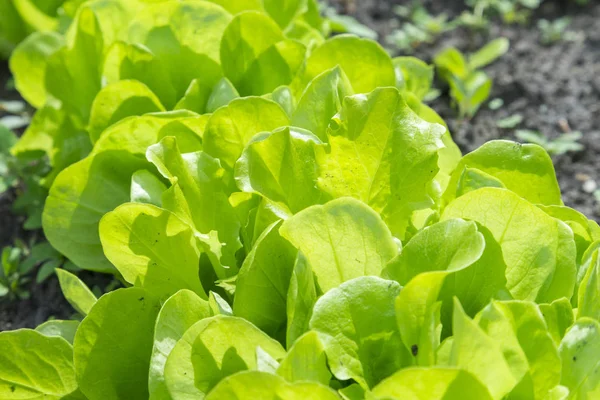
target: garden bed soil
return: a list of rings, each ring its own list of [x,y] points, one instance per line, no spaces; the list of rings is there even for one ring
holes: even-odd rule
[[[485,70],[495,82],[490,99],[501,98],[505,103],[500,109],[492,110],[484,105],[473,119],[459,120],[446,93],[430,104],[448,124],[456,142],[464,153],[471,151],[492,139],[514,139],[514,129],[501,129],[495,124],[499,120],[518,113],[524,117],[517,129],[536,130],[553,139],[568,130],[583,132],[583,151],[555,157],[554,163],[565,203],[600,222],[600,211],[593,195],[584,190],[584,183],[593,180],[600,188],[600,2],[591,1],[585,6],[577,5],[574,0],[546,0],[532,15],[531,21],[525,26],[503,24],[498,21],[491,21],[489,34],[475,33],[462,29],[445,33],[433,43],[420,45],[413,53],[395,55],[413,55],[430,63],[435,55],[444,48],[453,46],[464,52],[475,51],[492,39],[502,36],[511,40],[511,50]],[[336,0],[332,2],[340,12],[348,12],[366,25],[378,32],[381,43],[399,24],[399,20],[392,10],[395,5],[410,5],[410,0]],[[541,44],[537,21],[543,18],[552,20],[569,15],[571,21],[568,30],[578,33],[580,40],[560,42],[547,46]],[[432,15],[447,14],[453,19],[465,9],[463,0],[427,0],[422,2]]]
[[[594,2],[586,6],[577,6],[574,1],[547,0],[533,15],[532,21],[526,26],[506,25],[492,21],[488,35],[470,32],[460,29],[444,34],[433,43],[420,45],[412,55],[430,62],[435,54],[446,47],[454,46],[465,52],[474,51],[493,38],[503,36],[511,40],[511,50],[498,61],[485,69],[495,82],[490,99],[503,98],[504,106],[494,111],[484,106],[472,120],[459,120],[450,105],[450,100],[445,93],[431,104],[448,124],[456,142],[465,153],[473,150],[489,140],[503,138],[514,140],[514,129],[502,129],[495,126],[498,120],[517,113],[522,114],[524,118],[519,128],[538,130],[549,137],[555,137],[569,129],[583,132],[584,151],[555,157],[555,166],[565,202],[593,219],[600,220],[600,215],[594,197],[584,190],[584,182],[591,180],[600,185],[600,3]],[[63,298],[56,277],[51,277],[42,285],[30,284],[31,299],[9,302],[0,299],[0,331],[25,327],[32,328],[50,318],[69,318],[74,311]],[[377,0],[330,0],[340,11],[349,13],[379,33],[381,42],[399,23],[392,9],[395,4],[409,4],[409,1]],[[582,39],[574,42],[560,42],[550,46],[540,45],[536,20],[543,18],[552,20],[566,15],[572,18],[570,30],[582,33]],[[11,213],[10,209],[15,197],[15,192],[0,194],[0,243],[2,247],[12,244],[18,238],[26,238],[29,233],[22,229],[23,218]],[[433,15],[445,12],[454,18],[464,10],[463,1],[429,0],[423,3]],[[0,65],[0,99],[15,98],[16,93],[5,89],[9,74],[6,62]],[[104,288],[111,278],[85,273],[83,279],[91,285],[98,284]]]

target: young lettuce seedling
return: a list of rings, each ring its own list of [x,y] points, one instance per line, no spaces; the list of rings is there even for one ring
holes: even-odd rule
[[[492,41],[475,53],[466,56],[453,46],[440,53],[434,58],[434,62],[442,79],[447,82],[450,88],[450,96],[457,107],[461,118],[470,118],[474,116],[480,107],[489,97],[492,86],[492,81],[485,72],[479,69],[490,64],[508,51],[509,41],[505,38],[499,38]]]

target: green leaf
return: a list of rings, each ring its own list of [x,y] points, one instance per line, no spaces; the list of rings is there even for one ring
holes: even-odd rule
[[[331,374],[328,368],[325,349],[316,332],[312,331],[300,337],[291,347],[286,355],[281,361],[277,374],[281,376],[289,382],[311,381],[320,383],[324,385],[328,385],[331,379]]]
[[[307,0],[263,0],[263,4],[266,12],[273,18],[282,29],[288,26],[290,22],[306,11],[307,11]]]
[[[192,80],[187,89],[184,95],[177,103],[174,108],[176,110],[187,110],[201,114],[205,112],[208,105],[209,98],[212,88],[202,83],[198,78]]]
[[[538,308],[534,303],[522,301],[494,301],[483,310],[477,317],[479,325],[492,339],[501,346],[515,377],[524,374],[521,380],[510,394],[510,398],[546,399],[551,391],[559,384],[561,375],[560,361],[557,347],[547,329],[545,321]]]
[[[193,79],[198,78],[200,82],[208,87],[213,87],[222,76],[219,53],[220,42],[226,28],[231,20],[231,16],[222,7],[206,2],[163,2],[146,8],[136,16],[129,29],[129,42],[145,45],[167,69],[167,78],[175,89],[176,99],[183,97]]]
[[[127,288],[108,293],[101,297],[81,323],[75,336],[74,347],[74,359],[76,367],[77,379],[80,389],[89,400],[130,399],[148,399],[148,372],[153,343],[153,333],[155,322],[160,306],[143,288]]]
[[[197,131],[205,119],[182,111],[129,118],[110,127],[96,144],[93,152],[90,156],[62,171],[57,177],[52,186],[44,208],[43,221],[44,231],[50,244],[81,268],[105,272],[116,271],[103,254],[98,231],[99,222],[102,216],[116,207],[130,200],[132,174],[141,169],[153,168],[144,158],[147,147],[159,141],[163,134],[177,135],[181,145],[185,144],[187,152],[201,149],[201,138]]]
[[[64,339],[71,344],[73,344],[74,338],[80,322],[72,320],[50,320],[38,325],[35,329],[36,331],[41,333],[46,336],[51,337],[60,337]]]
[[[29,36],[14,50],[10,59],[10,69],[15,80],[15,85],[21,96],[29,103],[36,108],[40,108],[47,102],[48,98],[45,86],[45,80],[48,58],[64,44],[64,38],[60,34],[52,32],[35,32]]]
[[[93,143],[97,142],[100,136],[109,126],[130,116],[140,116],[147,113],[166,111],[160,101],[152,91],[145,85],[139,81],[131,80],[124,80],[107,85],[102,88],[92,103],[88,130]]]
[[[487,173],[476,168],[464,167],[457,182],[455,197],[459,197],[474,190],[476,190],[485,187],[489,187],[506,188],[502,182],[502,181]]]
[[[549,302],[562,297],[571,298],[575,284],[575,264],[576,250],[572,231],[562,222],[551,217],[511,191],[497,188],[483,188],[468,193],[456,199],[445,208],[441,219],[463,218],[478,222],[488,229],[501,247],[506,267],[507,287],[515,299]]]
[[[394,301],[400,290],[400,286],[395,282],[370,276],[353,279],[326,293],[316,303],[310,323],[310,328],[316,331],[325,349],[331,370],[335,377],[341,380],[353,379],[366,389],[372,387],[398,370],[410,364],[409,355],[402,342],[396,323],[394,305]]]
[[[440,73],[441,76],[444,80],[449,81],[451,76],[455,76],[461,79],[465,79],[469,72],[468,66],[463,54],[460,51],[453,47],[449,47],[436,55],[433,60]]]
[[[351,198],[341,198],[330,202],[322,206],[312,206],[285,220],[280,230],[282,236],[288,240],[305,255],[312,269],[320,289],[324,293],[351,279],[369,275],[379,275],[388,261],[397,254],[397,247],[387,226],[375,212],[363,203]]]
[[[204,152],[181,154],[175,137],[166,137],[156,144],[149,147],[146,153],[148,160],[152,162],[163,176],[171,181],[172,185],[177,184],[189,211],[189,217],[196,231],[206,235],[213,231],[217,232],[219,241],[223,246],[216,272],[220,279],[232,276],[237,272],[237,262],[235,254],[242,246],[239,236],[240,223],[234,210],[228,199],[227,190],[222,178],[223,170],[219,162]],[[170,210],[179,216],[178,210]]]
[[[597,355],[600,354],[600,324],[595,320],[588,318],[581,318],[569,329],[562,341],[559,348],[562,366],[561,384],[570,390],[570,398],[577,399],[590,399],[594,397],[593,393],[598,393],[598,388],[600,384],[600,360]]]
[[[207,298],[198,275],[198,269],[200,252],[196,245],[196,239],[192,228],[173,213],[155,206],[133,203],[127,203],[106,214],[100,221],[100,237],[106,257],[111,261],[123,276],[125,280],[133,285],[145,288],[149,294],[161,299],[171,296],[180,289],[189,289],[201,297]]]
[[[231,101],[227,106],[219,108],[209,119],[203,136],[204,146],[206,153],[220,160],[222,166],[231,171],[235,163],[252,137],[261,132],[270,132],[277,128],[289,125],[289,119],[283,109],[276,102],[256,97],[249,97]]]
[[[431,194],[431,183],[438,171],[438,152],[443,146],[441,139],[446,129],[440,125],[427,123],[413,112],[396,88],[380,88],[367,95],[357,95],[345,98],[340,112],[332,120],[328,133],[331,150],[319,157],[320,176],[318,184],[319,188],[334,198],[345,196],[350,196],[360,199],[381,214],[395,236],[404,239],[412,215],[415,210],[427,209],[433,206]]]
[[[56,271],[63,294],[67,300],[73,307],[78,312],[85,317],[97,301],[95,296],[84,282],[83,282],[75,275],[63,269],[56,269]]]
[[[490,64],[503,55],[507,52],[510,46],[508,39],[502,37],[491,41],[482,48],[470,56],[469,59],[468,65],[471,70],[475,70],[483,67]]]
[[[213,113],[219,108],[228,104],[232,101],[240,96],[237,90],[230,81],[226,78],[222,78],[213,89],[207,101],[206,108],[206,113]]]
[[[318,168],[316,158],[317,147],[324,147],[320,140],[309,132],[298,128],[287,127],[278,129],[271,133],[260,134],[253,138],[241,155],[235,166],[235,178],[237,185],[243,192],[258,193],[274,202],[284,204],[294,214],[312,205],[321,203],[324,195],[316,186],[318,175]]]
[[[169,355],[177,343],[183,336],[187,330],[199,320],[210,317],[210,309],[207,301],[200,298],[194,292],[184,289],[182,289],[169,298],[163,305],[157,317],[154,332],[154,344],[150,364],[148,386],[151,400],[170,400],[171,398],[165,383],[164,372],[166,362]]]
[[[540,146],[528,144],[524,145],[504,140],[495,140],[487,143],[463,157],[452,175],[447,191],[444,196],[445,200],[449,202],[456,196],[455,192],[465,168],[474,168],[498,180],[507,188],[534,204],[553,205],[562,205],[560,191],[552,161],[546,152]]]
[[[279,228],[282,222],[276,222],[268,227],[256,241],[253,248],[247,256],[237,277],[236,284],[236,290],[233,305],[233,314],[247,320],[272,337],[284,342],[286,333],[286,299],[297,251],[294,247],[279,234]]]
[[[554,301],[549,304],[540,304],[539,307],[548,328],[548,331],[557,345],[560,343],[569,327],[574,324],[574,313],[568,298],[563,298]]]
[[[0,397],[7,400],[42,398],[62,398],[77,390],[77,385],[73,363],[73,350],[70,344],[63,338],[47,336],[41,333],[27,329],[13,331],[7,331],[0,333]]]
[[[600,250],[597,250],[592,253],[587,271],[580,284],[578,292],[578,309],[577,314],[578,318],[585,317],[589,317],[598,320],[600,320],[600,266]]]
[[[230,13],[235,15],[244,11],[263,11],[262,0],[208,0],[212,3],[220,5]]]
[[[168,357],[165,369],[165,380],[170,393],[174,400],[197,398],[202,398],[222,379],[239,371],[256,368],[256,347],[260,347],[275,359],[282,358],[286,353],[279,344],[248,322],[240,318],[224,316],[216,316],[202,320],[194,325],[187,331]]]
[[[307,60],[303,80],[300,90],[304,89],[309,82],[322,73],[339,65],[346,75],[353,88],[355,93],[368,93],[379,87],[395,85],[395,73],[391,58],[377,42],[350,35],[339,35],[327,41],[311,53]]]
[[[402,92],[407,91],[415,95],[421,101],[429,91],[433,83],[434,69],[433,67],[414,57],[397,57],[392,60],[394,66],[396,78],[396,86]]]
[[[288,349],[292,346],[300,336],[309,330],[309,323],[314,305],[317,300],[317,294],[314,276],[310,265],[302,253],[298,252],[291,278],[287,294],[287,302],[286,307],[287,321],[286,342]]]
[[[220,315],[233,316],[233,311],[231,307],[227,301],[217,293],[212,291],[209,294],[209,304],[211,311],[211,316]]]
[[[244,12],[234,17],[223,34],[220,53],[224,74],[239,91],[242,96],[255,95],[261,95],[271,92],[279,86],[289,84],[304,61],[306,48],[298,41],[286,40],[278,25],[267,15],[260,12]]]
[[[323,72],[315,77],[304,91],[293,114],[291,124],[308,130],[317,136],[322,142],[328,142],[327,129],[332,118],[341,109],[344,98],[354,93],[351,85],[342,69],[338,65],[334,68]]]
[[[401,370],[383,381],[373,389],[372,393],[379,398],[394,400],[448,400],[452,399],[471,400],[493,400],[488,390],[473,374],[461,369],[436,367],[434,368],[409,368]]]
[[[248,371],[244,372],[240,372],[224,379],[206,396],[206,400],[218,400],[223,399],[240,400],[252,398],[270,399],[303,400],[308,398],[316,400],[336,400],[338,397],[335,392],[326,386],[312,382],[287,383],[280,377],[265,372],[253,371]]]
[[[130,198],[131,202],[149,204],[151,204],[159,207],[163,204],[161,199],[163,192],[167,190],[166,185],[152,173],[145,169],[134,172],[132,176],[131,183]]]
[[[487,335],[485,331],[465,314],[459,302],[456,300],[454,305],[453,324],[454,338],[450,358],[450,365],[466,370],[482,382],[490,392],[492,398],[497,400],[501,399],[511,391],[523,376],[514,377],[511,364],[503,352],[502,343]]]

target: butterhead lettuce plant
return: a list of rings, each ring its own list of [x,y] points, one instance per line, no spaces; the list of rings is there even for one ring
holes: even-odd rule
[[[100,131],[89,155],[60,172],[54,181],[44,211],[44,229],[51,244],[81,267],[119,275],[128,286],[97,298],[74,274],[58,270],[62,290],[80,317],[67,321],[50,320],[36,329],[0,333],[0,398],[134,399],[417,399],[421,400],[592,399],[600,392],[599,226],[563,203],[551,159],[540,146],[495,140],[462,157],[439,116],[419,100],[430,90],[430,68],[412,59],[391,59],[376,42],[343,35],[309,46],[294,72],[276,63],[248,75],[256,61],[221,66],[238,94],[208,112],[191,109],[163,110],[123,118]],[[260,45],[258,31],[238,48],[235,40],[221,40],[220,55],[232,49],[245,56]],[[225,29],[241,33],[244,18],[263,18],[261,13],[241,13]],[[283,40],[267,51],[294,56],[296,45]],[[273,88],[264,82],[283,76],[288,83]]]

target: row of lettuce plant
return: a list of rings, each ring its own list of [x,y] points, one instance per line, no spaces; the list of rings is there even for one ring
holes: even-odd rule
[[[440,117],[420,100],[430,89],[433,69],[413,58],[392,58],[375,42],[346,35],[325,40],[307,2],[278,2],[275,11],[249,7],[257,1],[222,2],[221,6],[201,1],[168,2],[124,8],[125,3],[103,0],[83,4],[67,36],[68,44],[49,56],[35,87],[45,98],[36,119],[56,127],[55,136],[33,125],[17,148],[24,152],[43,142],[54,161],[55,172],[43,216],[44,231],[52,245],[81,268],[115,274],[129,285],[98,298],[74,275],[58,269],[61,288],[81,318],[49,321],[35,329],[0,333],[0,398],[13,399],[40,397],[78,399],[518,399],[592,399],[600,394],[600,260],[600,226],[563,204],[551,159],[541,147],[495,140],[462,157]],[[53,124],[43,113],[64,116]],[[77,145],[88,140],[85,152]]]

